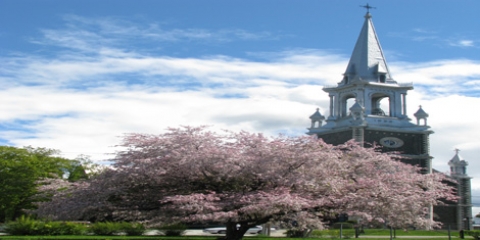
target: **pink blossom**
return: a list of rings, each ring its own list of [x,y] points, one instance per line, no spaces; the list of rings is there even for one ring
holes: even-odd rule
[[[106,219],[139,220],[154,224],[176,221],[207,222],[224,222],[227,226],[227,236],[243,235],[248,227],[268,222],[295,219],[299,226],[306,228],[319,227],[330,217],[340,213],[348,213],[367,222],[386,222],[391,226],[399,228],[414,225],[418,227],[432,227],[438,224],[429,220],[427,208],[439,204],[445,199],[455,199],[451,188],[442,182],[445,176],[441,174],[419,174],[419,168],[404,164],[397,160],[398,156],[380,153],[374,148],[363,148],[352,141],[335,147],[311,136],[292,137],[282,136],[269,138],[259,134],[244,132],[228,132],[221,133],[209,132],[206,127],[186,127],[172,128],[160,135],[138,134],[127,134],[120,145],[125,149],[116,155],[114,167],[81,186],[56,195],[53,201],[39,210],[43,214],[63,219],[74,218],[101,220]]]

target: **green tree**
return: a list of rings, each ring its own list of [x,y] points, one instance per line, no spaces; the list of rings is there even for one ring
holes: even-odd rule
[[[78,156],[75,160],[71,160],[70,163],[65,170],[67,175],[68,175],[67,180],[71,182],[75,182],[81,180],[85,180],[97,175],[103,171],[104,169],[102,166],[92,161],[89,156],[83,154]]]
[[[67,180],[71,182],[73,182],[81,180],[88,179],[88,175],[84,166],[80,161],[76,160],[72,160],[70,165],[65,169],[67,173],[66,174],[68,175]]]
[[[30,147],[20,148],[5,146],[0,146],[0,222],[5,221],[12,220],[23,214],[25,210],[35,209],[35,203],[48,200],[48,196],[40,194],[38,188],[41,184],[45,184],[40,180],[55,178],[62,178],[68,170],[72,168],[76,163],[64,158],[56,157],[59,152],[55,150],[43,148],[34,148]]]

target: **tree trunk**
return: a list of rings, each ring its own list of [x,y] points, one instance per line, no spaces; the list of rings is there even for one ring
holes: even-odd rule
[[[247,231],[249,227],[246,223],[243,223],[239,224],[235,222],[228,222],[226,225],[227,230],[225,239],[228,240],[241,240]],[[238,227],[236,226],[239,225]]]

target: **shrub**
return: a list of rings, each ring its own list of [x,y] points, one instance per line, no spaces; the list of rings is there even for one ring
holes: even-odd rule
[[[290,229],[286,231],[286,236],[290,238],[304,238],[307,231],[305,230],[294,229]]]
[[[166,236],[183,236],[187,228],[186,225],[178,223],[176,224],[166,225],[161,227],[159,230]]]
[[[122,229],[125,233],[126,235],[131,236],[138,236],[142,235],[145,231],[146,229],[144,225],[140,223],[136,223],[124,222],[122,224],[121,222]]]
[[[87,226],[81,224],[69,222],[53,222],[51,223],[56,223],[56,226],[54,228],[58,229],[58,234],[55,235],[86,235],[88,231],[87,230]]]
[[[82,235],[86,234],[86,227],[82,225],[68,222],[58,222],[50,221],[38,220],[28,217],[22,216],[15,221],[9,222],[6,225],[5,231],[12,235],[47,235],[51,236],[58,235]]]
[[[37,221],[37,224],[36,233],[32,234],[33,235],[49,235],[47,236],[54,235],[61,235],[61,231],[62,231],[60,224],[61,223],[56,222],[44,221]]]
[[[5,231],[10,234],[13,235],[39,235],[40,230],[39,229],[43,228],[44,223],[40,221],[31,218],[27,216],[21,216],[19,219],[18,217],[16,221],[11,221],[6,223]]]
[[[90,228],[90,230],[94,233],[92,234],[103,236],[111,236],[120,233],[122,229],[122,225],[121,223],[109,222],[97,222],[93,224],[92,224]]]
[[[476,240],[480,240],[480,231],[476,230],[466,230],[464,231],[465,235],[473,236],[472,237]]]

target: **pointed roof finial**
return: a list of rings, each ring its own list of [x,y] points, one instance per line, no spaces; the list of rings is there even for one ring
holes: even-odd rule
[[[468,163],[461,157],[459,153],[461,151],[457,148],[455,148],[455,156],[449,161],[449,165],[455,164],[459,164],[458,163],[467,165]]]
[[[367,2],[367,4],[363,6],[359,6],[367,9],[367,14],[370,13],[370,9],[376,9],[376,7],[374,7],[370,6]]]
[[[455,154],[459,154],[460,151],[457,147],[454,151],[457,153]]]

